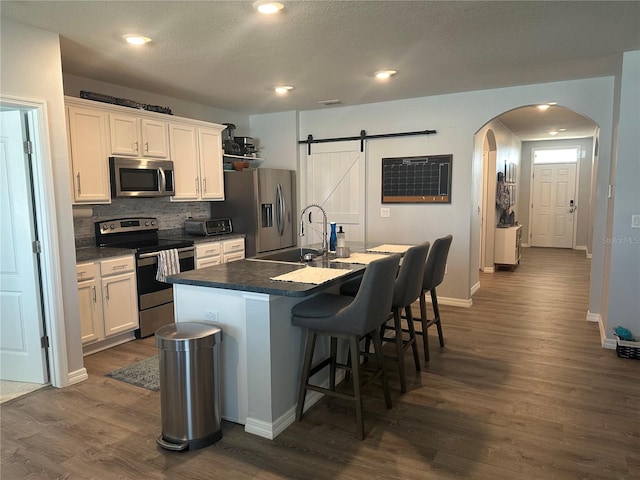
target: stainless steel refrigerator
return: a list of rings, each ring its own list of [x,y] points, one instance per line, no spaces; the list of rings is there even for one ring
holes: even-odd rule
[[[259,168],[224,172],[225,201],[211,203],[211,218],[231,218],[233,231],[245,234],[245,257],[251,257],[258,253],[276,250],[296,245],[296,236],[295,221],[296,217],[295,202],[295,171],[288,170]]]

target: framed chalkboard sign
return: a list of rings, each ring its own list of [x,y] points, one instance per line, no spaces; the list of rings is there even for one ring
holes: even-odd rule
[[[451,203],[452,167],[452,154],[446,155],[416,156],[408,157],[382,158],[382,203]]]

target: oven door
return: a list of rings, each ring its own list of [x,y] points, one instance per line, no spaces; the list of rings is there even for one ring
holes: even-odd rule
[[[139,339],[154,334],[157,329],[166,324],[174,322],[173,299],[173,290],[171,284],[156,280],[158,252],[141,254],[137,259],[137,279],[140,327],[136,334]],[[195,247],[186,247],[178,249],[179,255],[180,271],[189,271],[195,268],[194,255]]]

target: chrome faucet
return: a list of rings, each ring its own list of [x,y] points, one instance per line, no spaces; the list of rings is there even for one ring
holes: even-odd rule
[[[323,207],[318,204],[313,203],[309,205],[303,209],[301,213],[300,224],[299,237],[304,237],[304,216],[308,209],[315,207],[321,211],[323,215],[323,226],[322,249],[322,254],[326,255],[328,251],[327,220],[327,215]]]

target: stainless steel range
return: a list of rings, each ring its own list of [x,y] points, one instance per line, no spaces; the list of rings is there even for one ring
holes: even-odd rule
[[[136,332],[136,337],[141,338],[153,335],[157,329],[166,324],[174,322],[173,295],[172,285],[156,280],[157,266],[157,258],[161,250],[176,249],[179,255],[180,271],[194,270],[194,242],[190,240],[160,239],[158,233],[158,223],[157,218],[146,217],[144,218],[129,218],[108,220],[95,223],[96,245],[103,247],[110,247],[127,248],[135,250],[137,283],[140,327]]]

